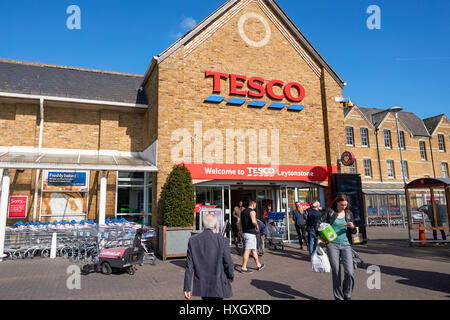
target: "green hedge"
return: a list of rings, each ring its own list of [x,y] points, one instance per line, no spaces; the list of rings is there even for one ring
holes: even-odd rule
[[[195,193],[191,175],[188,169],[183,165],[175,165],[167,178],[166,182],[162,189],[159,207],[163,225],[169,227],[184,227],[193,226],[194,222],[195,206]]]

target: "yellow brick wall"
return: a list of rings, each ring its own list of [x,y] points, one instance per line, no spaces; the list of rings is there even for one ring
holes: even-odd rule
[[[443,120],[440,124],[436,129],[432,137],[431,136],[431,141],[436,177],[442,179],[443,175],[441,163],[445,161],[450,168],[450,121],[445,116]],[[446,150],[445,152],[439,151],[438,136],[440,134],[444,135],[445,146]]]
[[[345,145],[345,149],[354,153],[357,159],[357,168],[362,177],[363,181],[368,181],[381,182],[377,153],[375,131],[367,122],[355,108],[345,119],[345,126],[353,127],[354,131],[355,147]],[[378,141],[380,156],[382,178],[383,182],[403,182],[400,161],[400,151],[398,145],[398,140],[397,129],[394,115],[390,114],[379,128],[378,137]],[[433,177],[433,173],[431,156],[429,150],[429,142],[427,137],[418,137],[412,136],[400,121],[399,126],[400,131],[404,131],[405,143],[405,148],[403,151],[403,159],[407,161],[408,173],[408,177],[407,182],[426,176]],[[361,137],[360,128],[362,127],[369,128],[369,148],[361,147]],[[372,163],[372,178],[365,178],[363,162],[364,158],[371,159]],[[387,160],[394,160],[395,179],[389,178],[387,171]],[[384,129],[391,130],[391,140],[392,148],[386,148],[384,144]],[[425,141],[427,150],[427,160],[421,160],[419,141]],[[344,172],[349,172],[349,168],[344,168]]]
[[[320,76],[316,74],[256,3],[251,3],[230,20],[214,32],[191,52],[185,55],[186,47],[181,47],[159,65],[158,116],[158,174],[154,177],[153,200],[157,199],[168,174],[172,168],[171,150],[178,142],[171,140],[172,132],[183,127],[194,136],[194,121],[202,121],[203,133],[209,129],[218,129],[226,141],[226,129],[278,129],[280,142],[279,153],[280,165],[314,165],[319,166],[336,165],[337,145],[344,142],[342,106],[334,101],[336,96],[342,96],[342,90],[326,71],[322,88]],[[225,101],[218,105],[204,103],[204,99],[213,94],[213,79],[205,77],[205,71],[212,71],[243,75],[250,77],[263,77],[267,82],[274,79],[281,80],[286,83],[294,81],[302,84],[306,91],[306,97],[301,104],[306,106],[301,113],[289,112],[286,108],[280,111],[267,109],[272,101],[266,95],[262,100],[270,102],[263,109],[248,108],[247,103],[240,107],[225,105],[229,98],[229,82],[222,81],[222,91],[220,95],[225,96]],[[271,40],[266,46],[256,48],[245,43],[239,34],[238,23],[241,16],[249,12],[256,12],[268,21],[271,29]],[[250,20],[245,26],[246,35],[254,39],[262,39],[265,30],[258,20]],[[328,126],[331,159],[326,160],[328,147],[325,143],[324,113],[328,118]],[[194,160],[198,155],[194,154],[194,142],[190,159]],[[153,224],[157,224],[157,216],[153,215]],[[322,102],[322,89],[327,97]],[[156,200],[152,210],[156,211]],[[204,142],[203,149],[209,144]],[[285,99],[285,103],[293,104]]]

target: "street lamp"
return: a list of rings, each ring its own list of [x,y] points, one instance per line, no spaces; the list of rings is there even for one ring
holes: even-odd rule
[[[402,148],[400,144],[400,133],[398,119],[398,112],[400,112],[404,109],[400,107],[393,107],[387,110],[390,112],[394,113],[396,122],[397,133],[398,141],[398,145],[400,152],[401,162],[401,166],[402,176],[404,184],[405,185],[407,184],[405,175],[404,171],[404,167],[403,154]]]
[[[403,152],[400,143],[400,135],[398,119],[398,113],[402,111],[404,109],[403,108],[396,106],[386,110],[390,112],[394,113],[396,122],[397,132],[398,142],[398,146],[400,151],[401,163],[401,169],[404,186],[407,184],[405,175],[404,170]],[[406,222],[405,220],[404,213],[402,210],[403,216],[403,227],[406,228]]]

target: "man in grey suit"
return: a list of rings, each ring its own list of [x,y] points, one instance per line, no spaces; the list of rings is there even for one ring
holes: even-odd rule
[[[213,214],[206,214],[203,220],[204,231],[197,235],[191,237],[188,244],[185,278],[184,281],[184,294],[186,299],[190,300],[192,296],[200,296],[204,300],[218,300],[232,297],[232,292],[231,283],[234,277],[234,265],[230,251],[229,240],[222,236],[213,232],[218,226],[217,217]],[[193,278],[193,290],[191,293],[192,280]]]

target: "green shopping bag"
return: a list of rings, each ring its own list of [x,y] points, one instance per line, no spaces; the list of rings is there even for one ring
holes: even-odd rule
[[[320,224],[320,225],[318,230],[323,239],[324,239],[328,242],[327,243],[333,242],[337,237],[337,235],[336,233],[330,224],[324,223]]]

